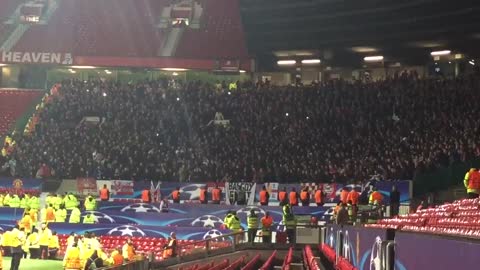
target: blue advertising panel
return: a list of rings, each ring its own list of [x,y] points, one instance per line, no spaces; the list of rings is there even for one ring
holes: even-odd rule
[[[479,265],[480,242],[472,240],[443,238],[443,237],[425,234],[402,232],[397,232],[395,236],[395,256],[396,260],[395,265],[395,270],[439,269],[479,269]]]
[[[70,234],[71,232],[75,232],[79,234],[83,234],[86,232],[92,232],[99,236],[104,236],[108,235],[115,236],[149,237],[164,238],[168,238],[171,232],[175,232],[178,239],[187,240],[201,240],[230,233],[232,231],[226,230],[192,227],[172,227],[152,226],[148,226],[120,224],[80,224],[58,223],[52,223],[48,225],[50,229],[60,234]]]
[[[170,204],[169,213],[161,213],[160,208],[152,204],[139,203],[101,202],[98,211],[94,214],[98,219],[108,223],[112,220],[117,223],[133,223],[143,225],[165,226],[169,225],[178,226],[206,226],[219,227],[223,224],[223,220],[229,210],[233,210],[237,212],[243,226],[246,228],[247,215],[253,210],[261,217],[268,211],[276,223],[280,223],[282,219],[282,208],[278,206],[235,206],[208,204],[209,205],[199,204]],[[313,215],[320,219],[328,208],[322,207],[294,207],[293,212],[297,215]]]
[[[24,213],[24,209],[20,208],[0,207],[0,220],[6,220],[4,221],[10,220],[8,221],[13,221],[21,219]]]
[[[5,193],[5,192],[14,193],[21,193],[25,192],[32,193],[40,193],[42,189],[43,185],[43,179],[23,178],[10,178],[0,177],[0,192]]]
[[[342,227],[343,233],[343,252],[342,256],[346,258],[356,267],[360,270],[371,270],[371,263],[380,260],[382,245],[382,241],[387,241],[387,231],[384,229],[378,229],[361,227],[347,226]]]

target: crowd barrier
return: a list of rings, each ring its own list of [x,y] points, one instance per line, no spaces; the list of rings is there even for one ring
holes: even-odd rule
[[[478,255],[480,252],[480,241],[475,239],[455,238],[426,234],[396,231],[389,229],[382,229],[348,226],[328,225],[325,229],[325,244],[333,248],[337,258],[342,257],[348,260],[354,266],[361,270],[408,270],[431,269],[478,269]]]

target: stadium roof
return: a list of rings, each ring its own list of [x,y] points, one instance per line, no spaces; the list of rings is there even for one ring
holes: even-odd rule
[[[349,65],[362,62],[361,60],[365,55],[382,54],[390,61],[398,61],[411,64],[424,63],[429,59],[431,50],[447,49],[473,57],[479,56],[480,40],[480,1],[470,0],[449,1],[445,0],[412,0],[408,1],[388,0],[269,0],[241,0],[242,18],[248,41],[250,52],[258,56],[279,58],[293,55],[297,52],[308,52],[323,57],[333,54],[333,61],[340,65]]]

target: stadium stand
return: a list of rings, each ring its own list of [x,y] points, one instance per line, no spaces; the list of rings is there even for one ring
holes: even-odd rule
[[[368,224],[367,227],[400,229],[398,230],[438,234],[468,237],[480,237],[480,212],[478,208],[479,199],[466,199],[456,201],[452,203],[445,203],[434,208],[422,209],[414,213],[406,215],[401,215],[396,218],[379,220],[376,224]]]
[[[33,102],[41,96],[42,92],[38,91],[18,90],[0,90],[0,136],[5,135],[6,132],[10,130],[13,126],[18,117],[19,117],[31,106]]]
[[[0,11],[0,44],[1,46],[11,32],[15,27],[14,25],[10,24],[5,24],[5,23],[13,12],[18,6],[19,5],[19,1],[15,0],[2,0],[0,3],[1,8]]]
[[[479,99],[479,92],[474,90],[479,81],[477,77],[467,77],[454,80],[418,79],[414,73],[389,80],[370,83],[331,82],[312,87],[288,88],[276,87],[252,89],[248,84],[238,91],[217,93],[214,87],[198,82],[189,83],[176,90],[167,91],[166,81],[153,81],[127,85],[111,82],[89,81],[64,81],[59,98],[47,105],[39,120],[38,130],[30,137],[17,138],[18,150],[15,156],[20,165],[18,173],[23,176],[30,176],[35,173],[40,162],[47,162],[61,178],[73,178],[92,174],[99,179],[154,179],[204,181],[208,179],[246,179],[254,181],[364,180],[378,174],[385,179],[412,179],[413,174],[447,166],[453,162],[469,160],[480,155],[480,147],[468,134],[479,132],[474,117],[477,110],[474,101]],[[99,126],[78,125],[84,116],[99,116],[105,121]],[[216,112],[221,112],[230,122],[229,129],[208,123],[214,119]],[[51,152],[50,160],[35,153]],[[93,153],[99,154],[94,160]]]
[[[90,56],[94,55],[107,56],[150,57],[155,56],[162,43],[162,30],[155,27],[156,19],[160,14],[163,1],[136,1],[132,0],[122,1],[97,1],[91,2],[85,1],[65,0],[59,2],[59,6],[48,23],[48,25],[32,25],[14,47],[14,51],[41,52],[51,51],[56,52],[71,53],[75,55]]]
[[[195,58],[244,58],[248,57],[243,28],[241,21],[239,10],[239,0],[232,1],[212,0],[201,0],[199,2],[204,9],[205,14],[201,20],[201,29],[185,28],[183,35],[176,52],[176,57]]]

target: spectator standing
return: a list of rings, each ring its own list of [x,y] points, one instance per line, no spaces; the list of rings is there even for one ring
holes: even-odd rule
[[[399,214],[400,202],[400,192],[397,190],[397,186],[395,185],[392,186],[392,190],[390,193],[390,216],[393,217],[397,216]]]
[[[109,189],[108,189],[106,184],[105,183],[103,187],[100,191],[100,197],[101,201],[109,201],[110,197],[110,193]]]
[[[263,186],[262,189],[259,194],[260,205],[264,206],[268,206],[270,196],[268,191],[266,190],[266,186]]]

